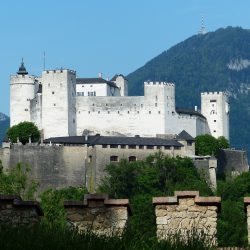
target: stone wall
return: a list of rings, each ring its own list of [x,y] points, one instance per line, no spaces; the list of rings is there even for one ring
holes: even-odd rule
[[[247,151],[242,150],[226,149],[220,149],[218,155],[218,170],[217,170],[219,175],[227,175],[232,176],[239,175],[240,173],[249,171],[249,168],[247,155]]]
[[[85,184],[85,163],[87,155],[87,147],[81,146],[66,146],[62,147],[58,146],[51,146],[47,145],[43,146],[37,145],[27,144],[25,145],[11,145],[11,149],[5,148],[0,149],[0,160],[2,160],[3,165],[5,169],[7,169],[16,166],[16,164],[20,162],[24,164],[28,164],[31,168],[31,178],[38,180],[39,184],[39,188],[38,192],[42,192],[44,190],[48,188],[60,188],[70,186],[81,186]]]
[[[217,226],[217,214],[220,207],[221,197],[200,197],[199,192],[195,191],[176,191],[175,196],[171,197],[154,197],[153,202],[155,209],[157,229],[157,236],[159,240],[163,240],[171,237],[174,235],[179,234],[185,240],[187,236],[193,232],[200,234],[204,233],[209,243],[216,245],[217,239],[216,240]]]
[[[84,201],[65,201],[64,206],[66,210],[68,224],[82,232],[90,231],[89,230],[98,235],[106,235],[110,236],[114,234],[117,235],[121,235],[126,227],[129,216],[131,212],[128,199],[109,199],[107,194],[89,194],[84,196]]]
[[[245,210],[247,214],[247,220],[248,236],[248,242],[250,245],[250,197],[246,197],[244,198]]]
[[[38,202],[32,201],[23,201],[20,197],[16,196],[14,196],[0,195],[0,227],[3,226],[27,226],[29,227],[34,225],[40,222],[40,217],[43,216],[43,212]]]

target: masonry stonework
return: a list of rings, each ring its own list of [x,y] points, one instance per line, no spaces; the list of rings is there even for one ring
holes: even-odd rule
[[[21,226],[30,227],[35,225],[40,222],[40,219],[42,215],[43,217],[43,212],[38,202],[32,201],[23,201],[20,197],[16,196],[6,195],[0,195],[0,229],[2,225],[3,226],[16,226],[14,227]]]
[[[116,235],[120,236],[124,231],[126,227],[129,216],[131,212],[129,205],[129,201],[126,199],[109,199],[107,194],[89,194],[84,196],[84,201],[65,201],[64,206],[66,211],[68,224],[77,229],[81,233],[85,232],[90,231],[98,235],[108,235],[106,236]]]
[[[185,240],[190,233],[194,232],[200,235],[204,233],[209,245],[210,244],[216,245],[217,239],[216,240],[217,226],[217,214],[220,207],[221,197],[200,197],[199,192],[195,191],[176,191],[175,196],[171,197],[153,197],[153,203],[155,207],[155,211],[157,228],[157,238],[160,240],[168,239],[177,234],[180,234],[181,238]]]

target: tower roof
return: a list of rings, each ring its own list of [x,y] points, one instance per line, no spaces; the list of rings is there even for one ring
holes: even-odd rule
[[[24,67],[23,57],[22,59],[21,66],[20,66],[18,71],[17,74],[20,75],[27,75],[28,73],[26,70],[25,65]]]

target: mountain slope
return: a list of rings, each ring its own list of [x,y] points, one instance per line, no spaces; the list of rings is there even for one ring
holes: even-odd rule
[[[6,132],[10,125],[10,121],[9,117],[4,114],[0,112],[0,146],[2,142],[6,133]]]
[[[130,95],[143,95],[143,82],[147,80],[152,80],[174,82],[176,86],[176,101],[177,107],[193,108],[195,105],[200,104],[200,93],[207,91],[228,91],[230,95],[231,110],[230,123],[230,132],[231,144],[238,148],[245,148],[250,149],[250,113],[250,30],[246,30],[239,28],[228,27],[223,29],[219,29],[214,32],[210,32],[204,35],[195,35],[176,45],[156,57],[134,72],[127,76],[129,83],[129,91]]]

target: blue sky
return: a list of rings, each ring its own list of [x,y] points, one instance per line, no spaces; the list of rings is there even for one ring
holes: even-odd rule
[[[23,56],[26,67],[30,74],[40,75],[43,67],[43,51],[46,51],[46,68],[68,68],[76,70],[79,77],[96,77],[100,71],[106,77],[111,77],[116,73],[129,74],[163,51],[193,35],[199,30],[202,14],[205,18],[205,23],[208,31],[213,31],[221,27],[234,26],[239,26],[249,29],[249,17],[250,1],[246,0],[151,0],[53,0],[9,0],[1,2],[0,11],[0,56],[1,60],[0,77],[0,111],[9,114],[9,76],[17,71]]]

